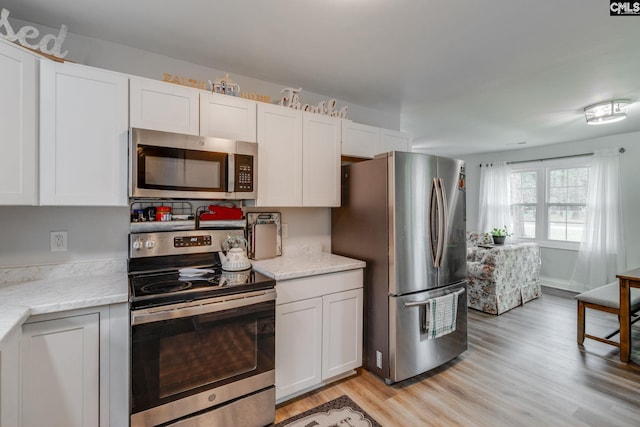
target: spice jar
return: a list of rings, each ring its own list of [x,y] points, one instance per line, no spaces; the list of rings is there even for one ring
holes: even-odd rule
[[[172,208],[169,206],[158,206],[156,209],[156,221],[171,221],[172,217]]]
[[[144,220],[143,211],[142,209],[136,209],[132,211],[131,216],[131,222],[140,222]]]

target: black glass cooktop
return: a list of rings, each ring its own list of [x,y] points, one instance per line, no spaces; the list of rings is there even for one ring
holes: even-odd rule
[[[219,296],[272,288],[276,285],[274,280],[250,269],[242,271],[228,272],[214,266],[205,267],[199,266],[198,268],[213,271],[202,274],[181,274],[176,270],[168,271],[135,273],[129,275],[131,309],[137,309],[172,304]]]

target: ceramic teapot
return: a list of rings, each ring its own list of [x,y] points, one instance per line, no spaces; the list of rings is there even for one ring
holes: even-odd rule
[[[239,271],[251,268],[251,264],[247,256],[246,250],[248,245],[247,240],[239,236],[230,236],[222,243],[222,249],[226,251],[226,255],[222,252],[218,252],[222,265],[222,269],[228,271]]]

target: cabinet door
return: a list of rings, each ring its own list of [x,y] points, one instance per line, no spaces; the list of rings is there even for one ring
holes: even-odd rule
[[[362,319],[363,293],[362,288],[323,296],[323,308],[322,379],[325,380],[361,366],[362,362]]]
[[[344,156],[351,156],[356,157],[371,158],[375,155],[379,145],[380,133],[380,129],[376,127],[361,124],[346,120],[342,120],[342,143],[341,154]]]
[[[20,401],[20,339],[21,335],[19,327],[15,331],[11,332],[0,349],[0,426],[5,427],[19,427]]]
[[[322,332],[322,297],[305,300],[276,306],[276,400],[280,399],[305,389],[321,382]]]
[[[146,79],[132,78],[130,82],[130,91],[129,95],[130,107],[130,127],[140,128],[194,135],[199,135],[199,90],[174,84]]]
[[[303,206],[334,207],[340,206],[340,193],[341,119],[310,113],[303,113],[303,160],[302,164]]]
[[[99,364],[99,314],[89,314],[27,324],[23,325],[22,350],[22,427],[60,426],[71,427],[83,427],[98,426],[100,421],[99,406],[100,377]]]
[[[128,206],[127,189],[128,102],[128,78],[120,74],[75,64],[45,61],[41,62],[40,86],[40,202],[44,205],[71,205]]]
[[[302,115],[301,111],[275,105],[261,104],[258,107],[258,193],[256,205],[261,207],[270,206],[282,207],[291,206],[302,207]]]
[[[377,150],[376,154],[388,152],[393,151],[400,151],[407,152],[411,151],[411,138],[409,134],[393,130],[381,129],[380,145]]]
[[[37,59],[32,55],[6,42],[0,42],[0,68],[2,76],[0,80],[0,93],[2,97],[0,104],[0,131],[2,135],[0,162],[0,205],[33,205],[37,203],[37,89]]]
[[[239,140],[249,142],[256,142],[256,103],[252,101],[227,95],[223,95],[212,93],[200,93],[200,135],[205,136]]]

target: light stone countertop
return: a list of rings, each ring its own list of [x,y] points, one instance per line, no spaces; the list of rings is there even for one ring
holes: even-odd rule
[[[112,304],[128,302],[128,280],[126,271],[100,271],[101,274],[93,275],[86,272],[78,276],[43,278],[21,282],[0,283],[0,351],[4,345],[4,341],[13,330],[19,327],[32,315],[42,314]]]
[[[364,268],[367,264],[363,261],[325,252],[311,252],[288,255],[287,254],[271,259],[266,260],[252,261],[253,268],[254,270],[278,281],[343,271]]]

